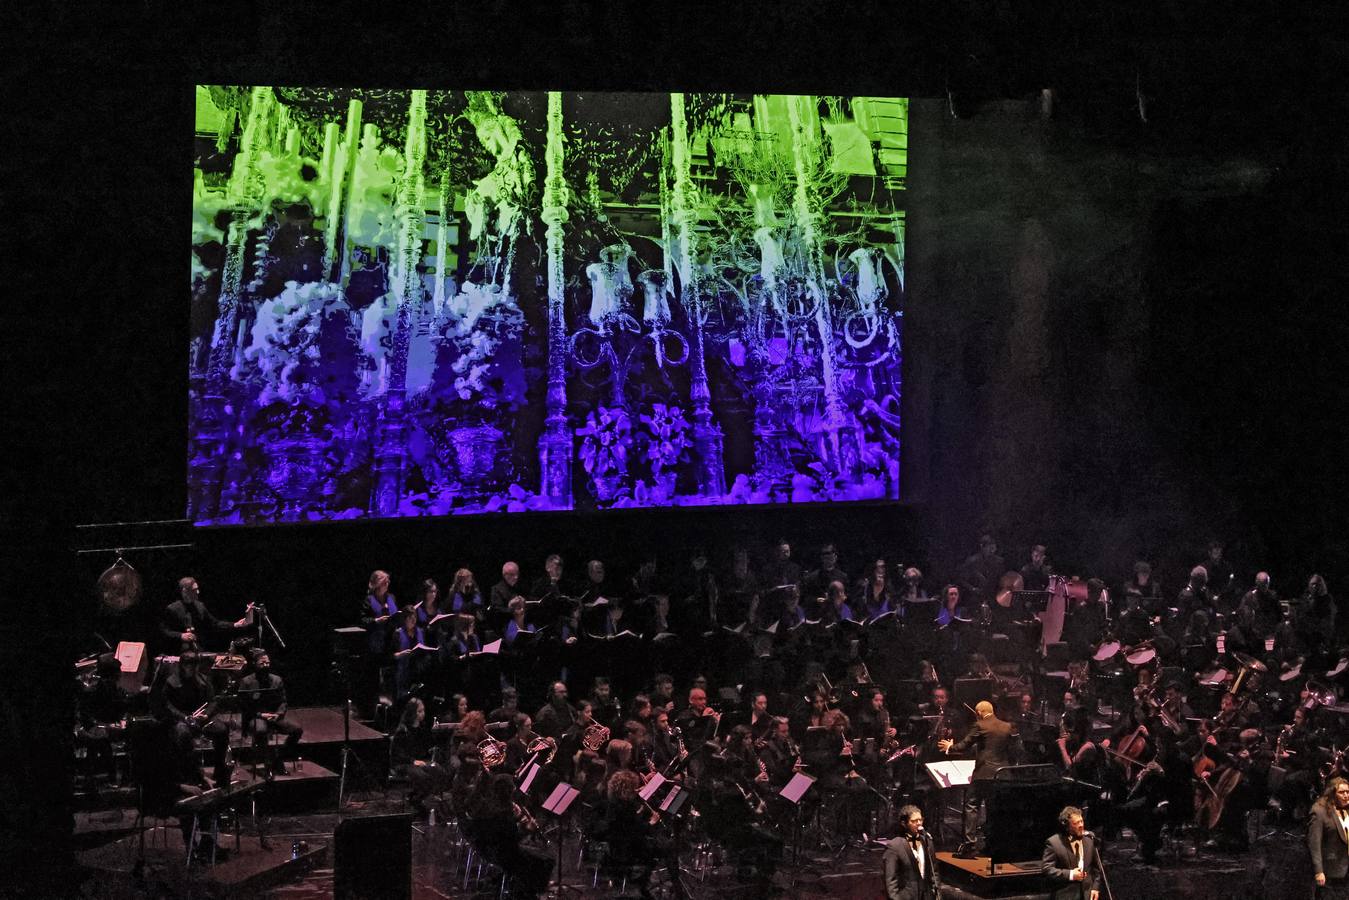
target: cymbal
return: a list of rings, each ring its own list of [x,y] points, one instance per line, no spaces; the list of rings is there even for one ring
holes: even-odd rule
[[[1282,682],[1289,682],[1299,677],[1302,670],[1302,663],[1299,662],[1280,674],[1278,679]]]
[[[1267,672],[1267,668],[1263,662],[1253,657],[1239,651],[1232,651],[1231,655],[1240,663],[1242,667],[1258,672]]]

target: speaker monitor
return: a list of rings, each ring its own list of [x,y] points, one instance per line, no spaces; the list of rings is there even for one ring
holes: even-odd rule
[[[411,865],[412,861],[411,814],[398,814],[343,819],[338,825],[334,835],[334,897],[338,900],[410,900],[412,893]]]

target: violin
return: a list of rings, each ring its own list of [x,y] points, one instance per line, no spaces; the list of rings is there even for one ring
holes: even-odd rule
[[[1142,762],[1141,757],[1149,749],[1148,738],[1148,731],[1145,725],[1140,724],[1130,737],[1121,743],[1117,750],[1106,750],[1110,755],[1120,761],[1126,776],[1133,776],[1133,766]]]

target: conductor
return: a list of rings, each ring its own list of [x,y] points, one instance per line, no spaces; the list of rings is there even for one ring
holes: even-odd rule
[[[994,777],[999,769],[1013,764],[1012,758],[1016,737],[1010,724],[996,718],[993,705],[988,701],[979,701],[975,707],[976,719],[965,736],[958,743],[948,739],[939,741],[937,746],[943,753],[960,755],[974,749],[976,762],[964,803],[963,826],[963,840],[955,855],[963,857],[974,857],[977,846],[977,833],[980,809],[989,794]]]

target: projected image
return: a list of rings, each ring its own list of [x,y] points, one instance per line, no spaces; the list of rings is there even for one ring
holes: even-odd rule
[[[715,94],[523,93],[203,86],[197,88],[192,256],[188,514],[198,525],[679,505],[800,503],[898,498],[908,102],[897,98]]]

